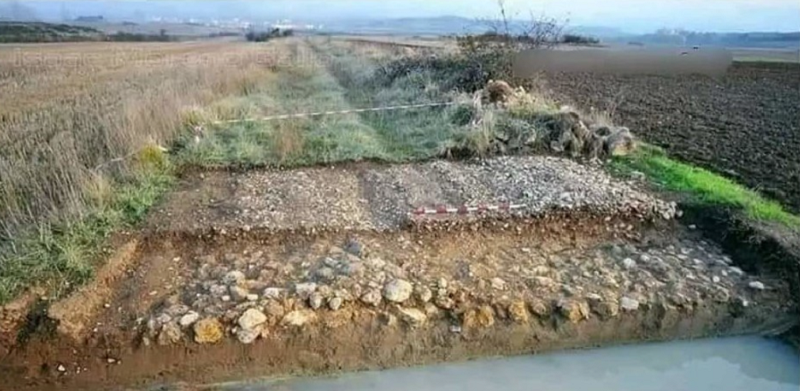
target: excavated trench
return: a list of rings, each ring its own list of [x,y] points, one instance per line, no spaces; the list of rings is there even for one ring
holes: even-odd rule
[[[136,234],[95,284],[54,305],[27,342],[14,348],[0,366],[0,375],[17,389],[108,389],[168,383],[193,386],[255,377],[318,374],[414,365],[648,341],[749,334],[779,335],[795,324],[797,311],[787,280],[767,274],[749,275],[715,244],[672,220],[674,206],[592,168],[582,168],[567,160],[548,158],[501,158],[477,164],[440,162],[386,167],[362,165],[285,172],[205,173],[186,178],[183,185],[151,218],[147,231]],[[527,205],[515,211],[498,210],[472,214],[447,213],[458,206],[494,203]]]

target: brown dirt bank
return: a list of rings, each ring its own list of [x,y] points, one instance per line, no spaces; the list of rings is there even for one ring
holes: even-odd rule
[[[593,107],[603,110],[615,110],[614,121],[630,127],[633,132],[647,141],[665,147],[672,155],[723,174],[760,191],[788,205],[796,212],[800,212],[800,158],[796,152],[800,149],[800,112],[797,108],[800,101],[800,64],[735,63],[727,75],[718,79],[702,76],[656,76],[569,74],[547,75],[546,86],[556,98],[586,109]]]

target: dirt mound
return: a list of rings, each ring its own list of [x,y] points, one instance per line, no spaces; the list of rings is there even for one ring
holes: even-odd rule
[[[800,66],[793,64],[736,63],[727,75],[717,79],[703,76],[632,76],[575,74],[547,75],[547,83],[554,96],[583,108],[593,107],[612,111],[615,122],[626,124],[633,132],[647,141],[663,147],[672,155],[710,169],[741,182],[787,204],[796,212],[800,212],[800,163],[795,151],[800,150],[800,112],[796,107],[800,99]]]

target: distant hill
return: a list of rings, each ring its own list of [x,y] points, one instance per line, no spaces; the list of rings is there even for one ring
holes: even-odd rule
[[[489,27],[485,22],[474,19],[455,16],[441,16],[443,17],[423,18],[366,19],[343,20],[325,23],[325,30],[329,32],[355,34],[386,35],[442,35],[465,34],[478,34],[486,32]],[[587,35],[602,39],[608,37],[617,37],[629,35],[618,29],[598,26],[568,26],[565,32],[582,35]],[[511,21],[512,28],[517,28],[524,24],[524,21]]]
[[[156,24],[152,25],[110,24],[75,25],[57,24],[38,22],[0,22],[0,43],[41,43],[64,42],[101,41],[134,42],[168,42],[186,39],[209,38],[239,34],[217,29],[200,29],[194,26],[170,26],[169,31],[165,25]]]

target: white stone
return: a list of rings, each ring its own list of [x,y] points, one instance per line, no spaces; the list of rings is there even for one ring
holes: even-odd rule
[[[382,299],[381,292],[376,289],[371,289],[364,293],[360,298],[363,303],[374,306],[378,306]]]
[[[629,258],[625,258],[624,260],[623,258],[622,264],[624,268],[629,270],[634,268],[638,265],[637,264],[633,259]]]
[[[765,290],[766,288],[764,284],[758,281],[753,281],[748,284],[749,288],[756,290]]]
[[[329,308],[333,311],[336,311],[340,309],[343,304],[343,299],[339,297],[334,297],[329,300],[328,304]]]
[[[741,268],[735,267],[730,267],[729,270],[730,272],[739,276],[743,276],[745,274],[744,272]]]
[[[413,285],[407,281],[400,279],[396,279],[386,284],[383,291],[383,295],[385,299],[392,302],[401,303],[407,301],[410,297],[413,291]]]
[[[198,320],[199,320],[200,316],[197,312],[192,311],[186,314],[182,317],[180,318],[179,322],[180,326],[185,328],[190,326]]]
[[[712,281],[715,283],[719,283],[721,281],[720,277],[715,275],[715,276],[712,277]]]
[[[280,288],[274,287],[269,287],[271,288],[266,288],[263,293],[264,298],[271,299],[279,299],[282,297],[283,293],[284,290]]]
[[[534,278],[535,284],[537,287],[541,287],[546,288],[552,287],[555,285],[555,281],[552,279],[548,277],[540,276],[535,276]]]
[[[307,310],[298,310],[288,313],[282,320],[282,324],[287,326],[300,327],[314,320],[316,316],[313,311]]]
[[[427,315],[423,312],[417,309],[413,308],[400,308],[398,311],[401,319],[407,323],[411,326],[416,327],[423,325],[427,320]]]
[[[433,295],[431,289],[426,286],[419,284],[415,286],[415,292],[417,299],[424,303],[428,303],[432,298]]]
[[[256,309],[251,308],[246,311],[242,315],[238,320],[238,325],[244,330],[253,330],[267,321],[267,316],[260,311]]]
[[[634,311],[638,310],[639,306],[639,302],[636,300],[626,297],[622,297],[620,301],[620,308],[627,311]]]
[[[230,291],[230,295],[234,301],[239,302],[244,301],[246,300],[249,293],[246,289],[238,285],[231,285],[229,291]]]
[[[505,290],[506,286],[506,282],[503,279],[499,278],[493,278],[491,281],[491,285],[493,289],[498,290]]]
[[[179,342],[182,338],[182,334],[179,325],[171,322],[163,326],[161,332],[158,336],[157,343],[162,346],[165,346]]]
[[[239,329],[236,334],[237,338],[241,343],[246,344],[250,344],[254,342],[262,333],[262,328],[263,327],[259,326],[253,329]]]
[[[295,285],[295,291],[301,299],[307,299],[311,294],[315,292],[317,288],[317,284],[312,282],[307,283],[300,283]]]
[[[309,298],[309,304],[312,309],[316,310],[322,307],[324,299],[323,295],[319,293],[315,292],[316,293],[311,294]]]

